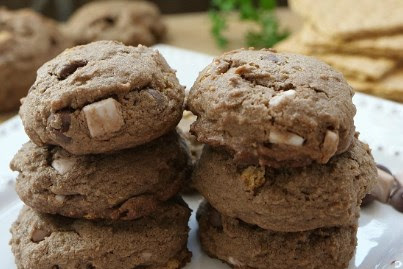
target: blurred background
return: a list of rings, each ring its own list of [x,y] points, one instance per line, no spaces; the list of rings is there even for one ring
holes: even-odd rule
[[[263,3],[275,3],[275,6],[267,9],[270,13],[274,11],[279,18],[278,22],[281,28],[290,31],[296,31],[301,25],[298,16],[289,12],[287,0],[249,0],[245,1],[231,0],[145,0],[157,5],[163,16],[164,22],[167,26],[167,34],[162,42],[168,44],[179,47],[193,50],[213,55],[217,55],[225,51],[242,47],[254,46],[257,47],[271,47],[276,42],[271,42],[261,45],[250,44],[245,40],[248,32],[252,29],[258,31],[262,24],[256,17],[252,17],[240,18],[243,16],[237,12],[240,6],[236,3],[252,3],[256,11],[260,9]],[[0,0],[0,5],[10,9],[15,10],[22,8],[30,8],[48,17],[55,19],[62,23],[66,22],[77,9],[90,2],[101,2],[106,0],[30,0]],[[225,27],[221,30],[222,34],[228,41],[225,47],[220,45],[217,36],[213,32],[213,28],[223,21],[213,20],[211,14],[215,10],[220,10],[219,17],[225,17]],[[231,10],[226,10],[225,6],[229,4],[233,4]]]
[[[0,5],[13,9],[25,7],[30,7],[50,17],[63,21],[67,19],[75,9],[91,1],[85,0],[31,0],[33,1],[25,0],[0,0]],[[210,0],[149,0],[158,6],[163,14],[169,14],[193,12],[198,12],[207,11],[210,6]],[[278,5],[283,6],[287,6],[287,0],[277,0]]]

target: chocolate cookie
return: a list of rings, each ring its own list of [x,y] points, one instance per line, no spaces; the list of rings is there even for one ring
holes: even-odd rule
[[[188,207],[180,203],[170,202],[161,207],[151,216],[132,221],[120,221],[110,222],[104,221],[96,222],[79,219],[72,219],[60,216],[37,213],[29,207],[23,207],[17,220],[11,227],[12,238],[10,243],[18,269],[71,268],[84,269],[95,268],[104,269],[139,268],[162,269],[174,269],[181,268],[190,260],[191,254],[186,248],[189,228],[187,223],[190,215]]]
[[[182,141],[175,132],[147,144],[136,148],[123,150],[112,154],[74,156],[59,147],[40,147],[31,142],[26,143],[11,162],[11,169],[19,172],[16,184],[16,190],[22,201],[39,212],[64,215],[70,217],[93,219],[135,219],[149,214],[155,210],[160,203],[172,197],[184,186],[190,175],[190,160]]]
[[[141,44],[149,46],[159,42],[165,34],[166,30],[166,26],[162,21],[160,13],[157,6],[152,3],[143,1],[95,1],[87,4],[77,10],[71,17],[64,28],[67,35],[70,35],[77,45],[85,44],[99,40],[114,40],[122,42],[127,45],[136,45]]]
[[[0,112],[15,110],[19,107],[21,98],[27,94],[28,90],[35,80],[37,69],[44,63],[59,53],[64,49],[70,45],[70,43],[59,30],[55,22],[40,15],[31,10],[25,9],[15,11],[11,11],[4,8],[0,8],[0,79],[1,83],[0,88]]]
[[[245,50],[241,49],[226,53],[217,58],[200,73],[189,94],[187,105],[189,109],[198,116],[197,121],[191,126],[191,130],[197,137],[198,141],[217,147],[223,147],[232,153],[236,162],[244,164],[258,164],[276,167],[287,166],[304,166],[312,162],[327,163],[331,157],[347,150],[351,143],[355,129],[353,120],[356,110],[352,102],[353,91],[341,74],[322,62],[310,57],[287,53],[277,53],[272,50]]]
[[[304,231],[324,227],[351,225],[355,222],[359,212],[359,207],[362,199],[371,189],[377,179],[377,171],[368,146],[355,139],[350,150],[340,155],[333,157],[326,165],[314,164],[304,167],[276,169],[257,166],[237,166],[226,152],[216,150],[206,146],[193,174],[193,180],[194,184],[201,194],[218,210],[225,215],[243,220],[248,223],[255,224],[265,229],[286,232]]]
[[[184,97],[184,89],[179,83],[175,74],[158,51],[143,46],[135,47],[125,46],[121,43],[110,41],[99,41],[87,45],[75,47],[66,51],[40,68],[35,84],[31,88],[20,109],[20,113],[26,132],[33,142],[40,146],[47,144],[58,145],[73,154],[79,154],[102,153],[132,147],[146,143],[174,129],[182,117]]]
[[[251,269],[256,268],[267,269],[312,268],[341,269],[347,268],[349,261],[352,257],[356,246],[356,240],[357,224],[351,226],[316,229],[310,231],[290,233],[276,232],[262,229],[233,218],[228,217],[219,213],[210,206],[202,204],[198,212],[199,228],[199,236],[203,250],[209,255],[217,258],[229,264],[231,267],[241,269]]]

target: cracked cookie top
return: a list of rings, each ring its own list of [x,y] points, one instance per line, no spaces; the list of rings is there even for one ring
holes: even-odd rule
[[[351,143],[355,130],[353,119],[356,109],[352,102],[353,91],[341,74],[326,64],[311,57],[286,53],[279,53],[269,49],[258,50],[248,49],[241,49],[226,53],[216,59],[201,72],[190,92],[187,104],[188,108],[199,117],[191,127],[191,132],[196,135],[199,141],[217,147],[223,147],[233,154],[236,162],[244,164],[258,164],[276,167],[283,166],[303,166],[312,162],[327,163],[331,157],[347,150]]]
[[[71,153],[76,154],[102,153],[140,145],[148,142],[174,129],[182,116],[184,97],[184,89],[179,83],[174,72],[158,51],[143,46],[133,47],[112,41],[99,41],[90,44],[69,49],[44,65],[39,69],[36,81],[23,102],[20,113],[26,132],[33,142],[40,146],[47,144],[59,145]]]

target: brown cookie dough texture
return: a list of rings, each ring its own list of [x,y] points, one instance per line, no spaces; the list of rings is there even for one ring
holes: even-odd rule
[[[188,235],[188,220],[191,212],[188,207],[176,202],[169,202],[162,206],[151,216],[132,221],[123,221],[109,222],[103,221],[95,222],[79,219],[71,219],[56,215],[40,214],[28,207],[22,209],[18,218],[11,228],[12,238],[10,243],[18,269],[71,268],[84,269],[93,268],[106,269],[139,268],[162,269],[177,269],[185,265],[190,259],[191,254],[186,247]]]
[[[21,98],[26,95],[31,85],[34,83],[37,69],[45,62],[55,56],[71,44],[62,34],[59,30],[55,22],[40,15],[30,10],[24,9],[16,11],[11,11],[4,8],[0,8],[0,79],[1,83],[0,88],[0,112],[15,110],[19,107]]]
[[[114,40],[122,42],[127,45],[137,45],[141,44],[149,46],[159,42],[164,36],[166,31],[166,27],[162,20],[158,7],[152,3],[144,1],[96,1],[85,5],[76,11],[71,17],[64,28],[65,32],[74,40],[75,44],[80,45],[100,40]]]
[[[246,164],[258,164],[276,167],[285,166],[300,166],[307,165],[314,161],[320,163],[327,163],[331,157],[347,150],[351,143],[355,129],[353,120],[356,110],[352,102],[353,90],[346,82],[341,74],[322,62],[310,57],[286,53],[277,53],[271,50],[241,50],[230,51],[217,58],[201,72],[190,92],[187,104],[188,108],[198,117],[196,122],[191,126],[191,130],[200,142],[216,147],[223,147],[232,153],[236,162]]]
[[[260,228],[221,214],[207,204],[202,204],[198,212],[199,228],[199,235],[202,247],[207,254],[228,263],[232,268],[245,269],[259,268],[263,269],[270,268],[274,269],[309,268],[343,269],[347,268],[349,261],[352,257],[356,246],[356,238],[357,224],[349,226],[317,229],[303,232],[288,233],[276,232],[268,230],[264,230]]]
[[[238,218],[248,223],[255,224],[264,229],[286,232],[304,231],[323,227],[346,226],[354,224],[359,213],[359,207],[362,199],[371,189],[377,178],[377,171],[368,146],[355,139],[350,150],[340,155],[333,157],[326,165],[314,164],[304,167],[275,169],[267,167],[254,166],[238,167],[232,161],[231,156],[223,151],[215,150],[209,146],[205,148],[193,174],[193,183],[199,191],[217,210],[226,215],[234,218]]]
[[[121,43],[110,41],[99,41],[90,44],[69,49],[47,63],[38,70],[38,75],[35,83],[31,88],[20,109],[20,113],[26,132],[33,142],[40,146],[47,144],[58,145],[75,155],[107,152],[137,146],[151,141],[174,129],[181,118],[183,110],[184,94],[184,89],[179,83],[175,74],[158,51],[142,46],[135,47],[125,46]]]
[[[163,202],[172,197],[184,186],[190,175],[190,159],[183,142],[176,133],[171,133],[148,144],[131,149],[122,150],[113,154],[107,154],[74,156],[58,147],[40,147],[31,142],[26,143],[11,162],[11,168],[19,173],[16,185],[16,190],[22,201],[39,212],[64,215],[70,217],[93,219],[134,219],[150,214]]]

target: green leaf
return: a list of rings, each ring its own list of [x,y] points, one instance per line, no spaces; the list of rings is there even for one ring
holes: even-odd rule
[[[212,3],[212,7],[217,9],[218,11],[227,12],[232,10],[235,8],[237,0],[212,0],[211,5]]]
[[[210,11],[210,13],[209,13],[212,23],[211,32],[217,44],[220,48],[224,48],[228,45],[228,40],[224,37],[222,33],[227,27],[226,21],[225,18],[215,11]]]
[[[281,31],[276,18],[272,12],[267,12],[262,14],[259,22],[260,24],[260,32],[248,32],[246,39],[248,46],[252,46],[258,48],[266,47],[267,48],[273,47],[277,43],[287,37],[289,33],[286,31]]]
[[[276,0],[260,0],[259,3],[261,9],[266,10],[274,10],[276,6]]]
[[[257,7],[254,0],[211,0],[210,18],[212,23],[211,32],[218,46],[222,48],[226,47],[228,43],[228,39],[224,36],[223,32],[227,29],[227,16],[230,12],[237,11],[241,20],[254,21],[259,25],[260,31],[248,32],[246,36],[246,41],[248,46],[253,46],[258,48],[263,47],[272,47],[273,45],[287,37],[288,33],[286,31],[282,31],[279,26],[276,18],[273,13],[276,7],[276,0],[259,0]]]
[[[239,0],[239,6],[240,18],[243,20],[248,20],[248,19],[252,20],[256,20],[258,19],[258,15],[257,10],[254,6],[252,1],[250,0]]]

